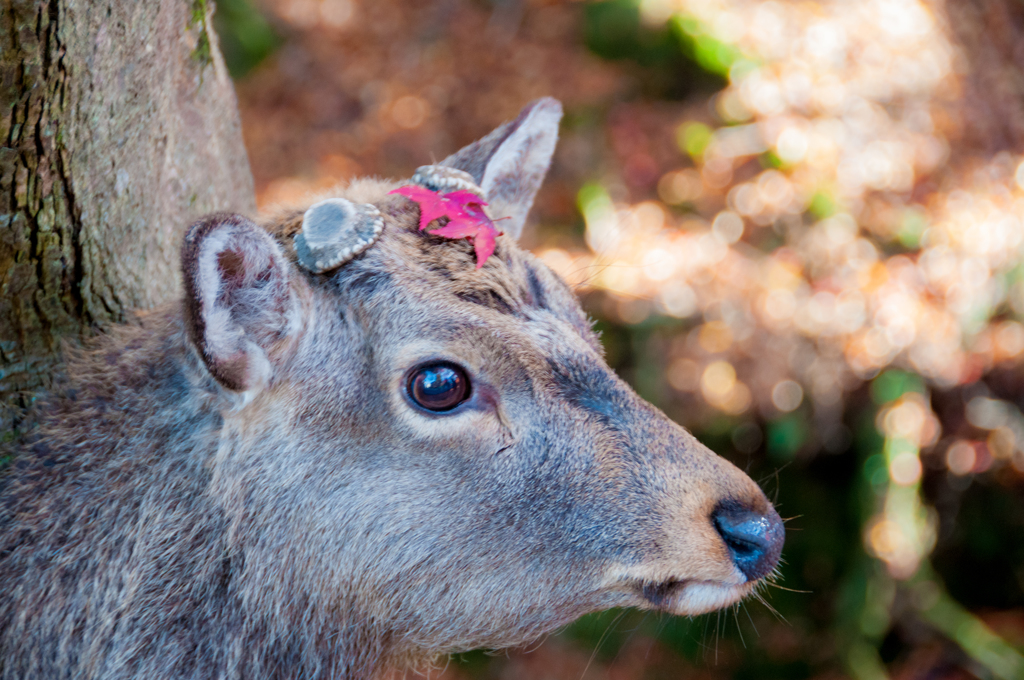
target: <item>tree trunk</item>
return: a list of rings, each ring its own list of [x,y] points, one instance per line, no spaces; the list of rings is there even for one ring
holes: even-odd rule
[[[83,0],[3,0],[0,98],[2,102],[0,168],[0,342],[0,429],[8,432],[21,412],[59,369],[61,340],[78,339],[108,324],[124,320],[127,310],[149,308],[176,297],[179,288],[178,253],[182,232],[197,216],[217,210],[254,211],[254,193],[232,86],[218,50],[207,0],[149,0],[142,2]]]

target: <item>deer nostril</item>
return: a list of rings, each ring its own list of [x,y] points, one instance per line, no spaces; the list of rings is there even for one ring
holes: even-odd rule
[[[719,504],[713,512],[711,518],[716,529],[729,549],[734,563],[750,581],[763,577],[773,569],[778,562],[784,540],[784,528],[777,512],[771,508],[767,514],[755,512],[735,501],[726,501]]]

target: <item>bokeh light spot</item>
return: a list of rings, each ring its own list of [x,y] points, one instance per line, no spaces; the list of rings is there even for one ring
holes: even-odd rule
[[[420,97],[412,95],[406,95],[397,99],[392,106],[391,114],[395,124],[404,129],[415,129],[424,123],[430,111],[428,103]]]
[[[948,469],[956,475],[963,476],[971,473],[975,466],[977,459],[975,447],[970,443],[962,440],[954,443],[947,449],[945,460]]]
[[[922,471],[921,461],[916,454],[909,452],[902,452],[894,457],[889,466],[889,474],[893,482],[902,486],[909,486],[917,483],[920,479]]]
[[[786,412],[792,411],[799,407],[803,400],[804,393],[802,388],[799,383],[788,379],[777,382],[773,388],[771,394],[772,403],[779,411]]]

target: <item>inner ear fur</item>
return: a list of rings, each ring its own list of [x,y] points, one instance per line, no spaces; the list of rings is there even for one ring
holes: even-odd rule
[[[489,134],[442,161],[441,165],[457,168],[470,174],[482,189],[489,204],[489,213],[494,219],[507,218],[498,223],[503,232],[518,240],[536,194],[547,173],[556,144],[562,112],[561,104],[553,98],[542,98],[527,105],[516,119],[497,128]]]
[[[182,255],[186,319],[189,336],[212,376],[223,386],[234,391],[249,391],[266,385],[272,377],[274,349],[287,335],[298,310],[298,300],[293,290],[289,262],[275,240],[265,231],[245,217],[235,214],[213,214],[193,224],[183,242]]]

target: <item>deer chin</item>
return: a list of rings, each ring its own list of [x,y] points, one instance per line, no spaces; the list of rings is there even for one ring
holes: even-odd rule
[[[702,614],[733,605],[752,593],[759,581],[750,581],[735,567],[730,574],[726,569],[720,578],[677,576],[663,568],[628,567],[624,569],[614,569],[606,576],[605,583],[607,587],[628,597],[630,601],[629,605],[644,609],[655,609],[675,615],[690,616]]]
[[[755,584],[746,582],[738,584],[711,581],[681,580],[652,584],[644,584],[636,586],[644,602],[645,608],[653,608],[676,615],[693,616],[724,608],[736,603],[751,593]]]

